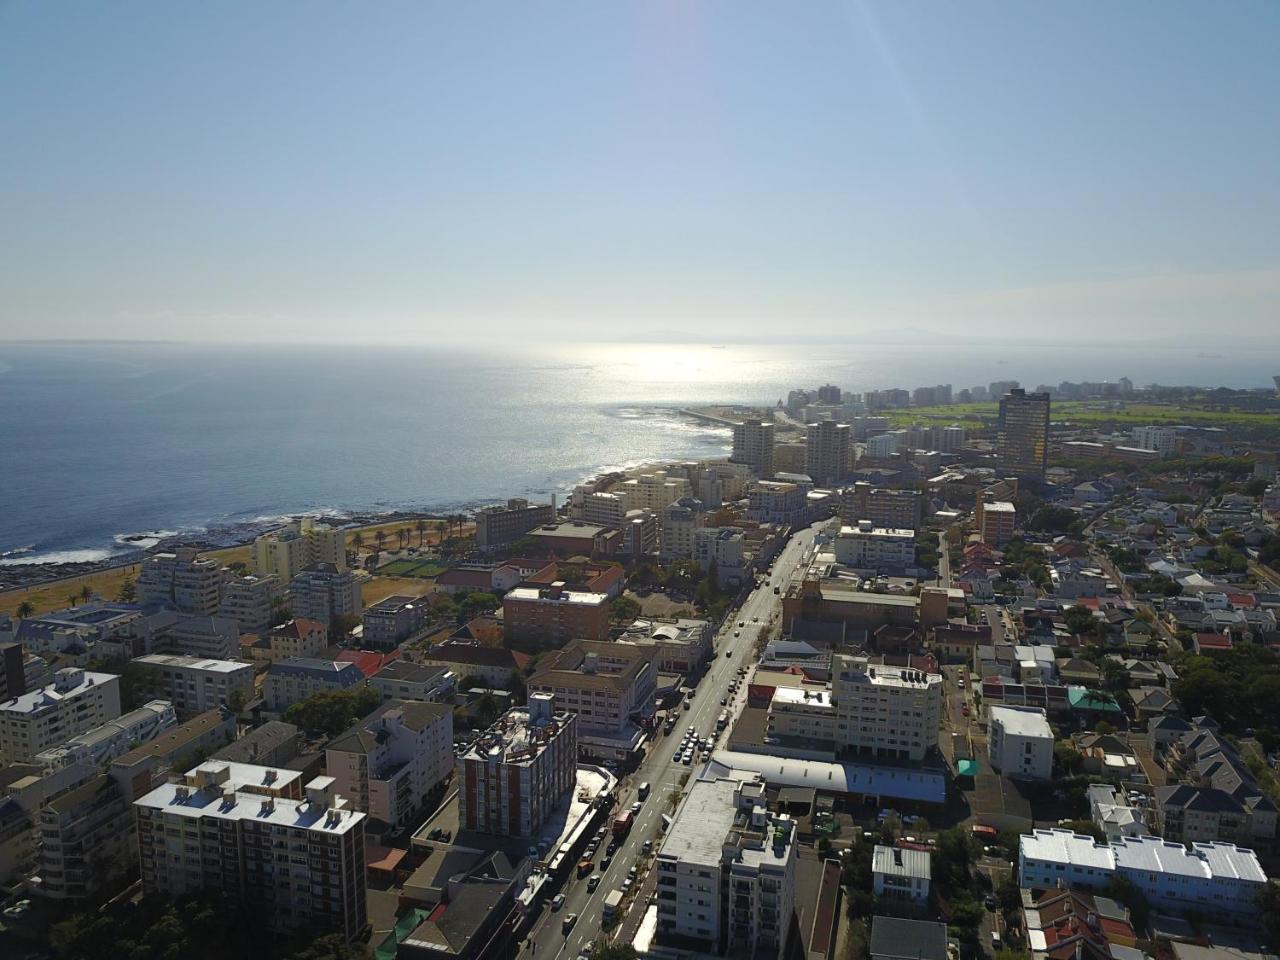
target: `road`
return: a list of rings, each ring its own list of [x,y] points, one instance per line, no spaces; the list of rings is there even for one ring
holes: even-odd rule
[[[674,754],[685,731],[691,727],[700,735],[718,739],[714,729],[731,681],[736,678],[738,669],[754,662],[753,651],[770,626],[781,623],[781,597],[787,581],[812,547],[815,528],[804,528],[794,534],[774,561],[773,572],[762,586],[752,591],[716,637],[714,657],[699,683],[688,711],[682,711],[671,736],[657,734],[640,766],[622,781],[615,810],[620,812],[636,801],[639,783],[648,782],[652,787],[631,831],[603,871],[598,867],[607,852],[603,848],[597,853],[595,875],[601,878],[596,890],[588,891],[588,878],[571,878],[560,891],[567,899],[559,911],[546,910],[527,938],[521,957],[573,960],[600,935],[603,903],[607,893],[620,887],[632,866],[639,868],[638,894],[629,902],[632,909],[621,925],[626,932],[634,931],[654,886],[648,871],[660,842],[661,814],[674,812],[673,791],[681,794],[701,765],[697,762],[685,767]],[[745,688],[742,684],[732,705],[735,715],[745,703]],[[579,918],[567,935],[561,930],[565,916],[572,913]],[[649,855],[642,850],[645,840],[653,845]],[[779,595],[772,594],[775,583],[782,588]]]

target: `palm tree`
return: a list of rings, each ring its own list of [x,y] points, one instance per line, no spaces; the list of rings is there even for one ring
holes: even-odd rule
[[[24,619],[30,617],[34,612],[34,605],[28,600],[23,600],[18,606],[16,610],[16,615],[18,619]]]
[[[87,602],[93,597],[93,592],[89,586],[85,584],[80,591],[80,597],[83,602]]]
[[[73,592],[67,596],[67,602],[69,606],[74,607],[77,605],[78,594]]]
[[[361,531],[357,530],[352,534],[351,541],[357,555],[364,543],[364,537]]]
[[[415,523],[415,528],[418,535],[419,545],[420,549],[423,545],[425,532],[429,526],[428,522],[422,518],[418,518]]]
[[[386,538],[386,533],[382,530],[378,530],[375,535],[375,541],[379,552],[382,552]]]

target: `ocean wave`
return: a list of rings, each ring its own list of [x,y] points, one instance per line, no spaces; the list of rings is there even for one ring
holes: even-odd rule
[[[117,534],[113,537],[115,543],[128,550],[145,550],[155,546],[163,540],[170,537],[178,536],[181,531],[175,530],[156,530],[144,532]]]
[[[101,562],[126,552],[121,550],[99,549],[81,549],[19,555],[0,558],[0,566],[73,564]]]

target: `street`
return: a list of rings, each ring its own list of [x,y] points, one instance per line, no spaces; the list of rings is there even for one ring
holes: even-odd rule
[[[693,728],[699,736],[720,740],[714,729],[731,681],[737,677],[738,668],[752,665],[757,641],[781,615],[781,596],[790,577],[814,541],[814,528],[804,528],[793,535],[775,560],[769,579],[750,593],[742,606],[728,617],[716,639],[713,657],[686,711],[681,710],[672,734],[657,732],[642,763],[620,783],[615,812],[621,812],[636,801],[639,784],[647,781],[652,788],[630,831],[604,871],[597,869],[591,876],[601,877],[596,890],[588,891],[589,877],[569,879],[561,890],[566,899],[559,912],[547,908],[530,933],[520,956],[546,958],[575,958],[600,935],[604,899],[611,890],[620,889],[631,867],[638,867],[639,875],[619,928],[633,933],[653,890],[648,868],[661,840],[661,813],[674,813],[673,792],[684,793],[684,786],[702,767],[698,760],[687,767],[677,761],[676,750],[686,730]],[[745,702],[745,684],[741,685],[731,706],[735,716]],[[579,918],[567,935],[562,930],[563,918],[574,913]],[[652,848],[648,855],[643,854],[643,843],[650,840]],[[607,853],[603,848],[596,855],[597,866]],[[781,593],[774,596],[773,585],[780,585]]]

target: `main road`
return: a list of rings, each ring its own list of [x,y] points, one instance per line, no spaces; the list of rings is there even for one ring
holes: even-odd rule
[[[621,811],[637,801],[639,784],[646,782],[652,787],[632,829],[603,870],[599,867],[607,855],[604,847],[596,854],[598,885],[594,891],[588,889],[589,878],[570,878],[561,890],[566,899],[560,911],[547,908],[528,936],[519,956],[573,960],[600,936],[604,898],[611,891],[620,888],[634,866],[639,874],[622,909],[629,912],[622,922],[624,930],[633,931],[650,898],[653,882],[647,873],[661,840],[661,815],[674,813],[676,795],[682,795],[701,765],[698,760],[687,766],[680,763],[677,749],[686,729],[717,742],[716,723],[739,667],[749,667],[758,644],[781,619],[781,596],[812,551],[816,528],[806,527],[793,534],[774,562],[771,573],[726,620],[716,639],[711,661],[689,702],[689,709],[680,712],[671,735],[656,732],[643,761],[620,784],[615,811]],[[745,682],[728,704],[736,715],[745,702]],[[567,933],[561,927],[570,913],[578,919]],[[647,840],[652,849],[643,850]]]

